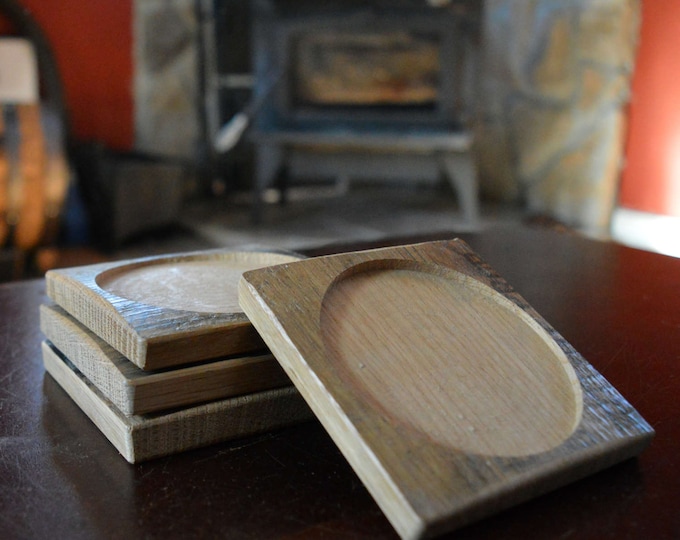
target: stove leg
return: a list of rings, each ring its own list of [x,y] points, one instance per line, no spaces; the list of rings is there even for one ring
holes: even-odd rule
[[[477,176],[475,167],[471,153],[467,152],[448,152],[440,154],[439,158],[440,164],[445,175],[458,196],[459,203],[466,223],[474,227],[478,225],[479,217]]]
[[[263,216],[263,196],[265,189],[272,185],[282,166],[284,153],[282,145],[258,144],[256,150],[255,177],[253,183],[251,217],[253,224],[261,224]]]

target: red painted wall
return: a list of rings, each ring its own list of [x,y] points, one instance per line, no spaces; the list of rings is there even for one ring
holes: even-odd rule
[[[41,27],[52,47],[62,78],[73,135],[78,139],[101,141],[111,148],[122,150],[131,149],[134,143],[132,29],[132,0],[19,0]]]
[[[642,22],[638,56],[633,79],[626,158],[626,166],[623,171],[620,195],[620,205],[625,208],[658,214],[680,216],[680,3],[676,0],[642,0]]]

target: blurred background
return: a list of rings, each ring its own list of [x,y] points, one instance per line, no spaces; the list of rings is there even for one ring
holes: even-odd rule
[[[39,276],[48,268],[158,253],[249,244],[295,249],[332,242],[449,231],[468,231],[523,220],[563,227],[586,235],[680,256],[680,17],[680,4],[661,0],[331,0],[325,3],[301,0],[0,0],[0,280]]]

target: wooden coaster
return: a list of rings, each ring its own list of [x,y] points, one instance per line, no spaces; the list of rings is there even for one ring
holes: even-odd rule
[[[290,381],[280,366],[271,354],[251,356],[233,357],[157,372],[144,371],[130,362],[120,353],[94,334],[56,305],[42,305],[40,309],[40,323],[42,331],[50,342],[60,351],[122,412],[127,415],[154,412],[291,385]]]
[[[125,416],[91,384],[83,374],[56,349],[47,342],[42,343],[44,367],[102,432],[127,461],[134,463],[216,443],[280,428],[313,418],[312,414],[293,386],[245,395],[166,413]]]
[[[98,264],[50,271],[46,274],[47,295],[76,319],[142,369],[152,370],[231,355],[263,350],[265,346],[238,305],[237,283],[244,270],[296,261],[299,257],[275,253],[210,251],[174,256],[152,257],[122,262]]]
[[[650,441],[654,431],[628,403],[570,345],[462,241],[453,240],[323,257],[245,273],[239,286],[241,306],[402,538],[414,538],[439,534],[638,454]]]

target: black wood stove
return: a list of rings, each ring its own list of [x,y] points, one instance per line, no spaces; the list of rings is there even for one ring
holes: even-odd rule
[[[342,181],[358,178],[374,178],[417,181],[446,177],[455,188],[466,223],[473,226],[477,219],[477,182],[470,153],[471,135],[464,127],[469,110],[470,37],[478,9],[479,2],[428,2],[424,0],[364,1],[254,0],[252,7],[252,40],[255,108],[251,136],[256,148],[256,177],[254,183],[254,217],[260,220],[262,195],[286,171],[286,176],[330,177]]]

